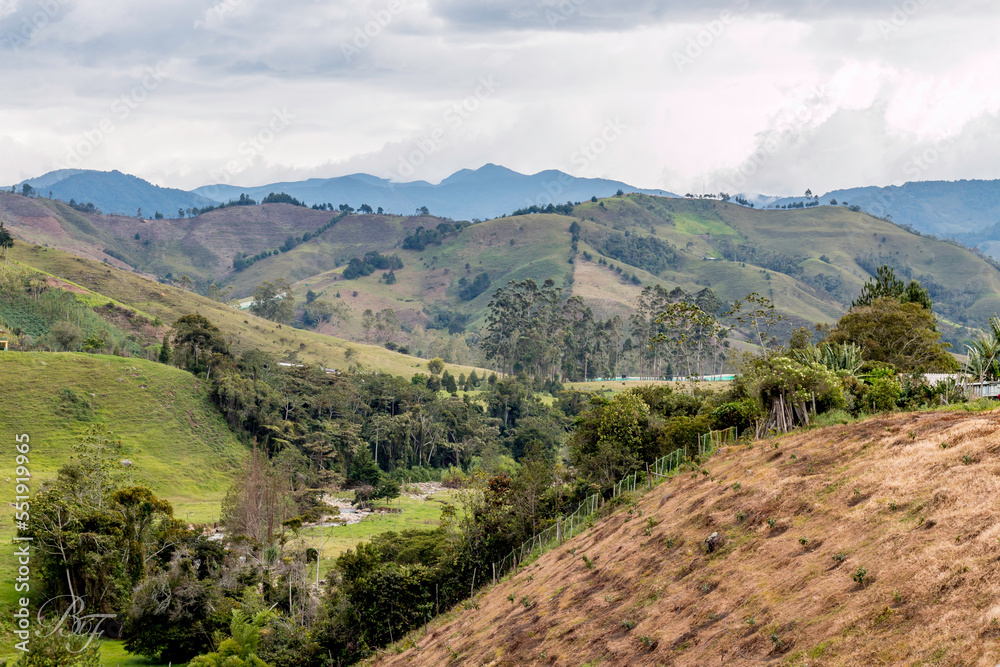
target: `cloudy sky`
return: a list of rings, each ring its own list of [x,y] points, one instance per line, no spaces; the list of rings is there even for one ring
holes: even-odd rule
[[[0,0],[0,183],[12,183],[59,168],[118,169],[166,186],[189,188],[220,181],[244,186],[363,172],[398,180],[438,181],[454,171],[494,162],[528,174],[553,167],[580,176],[617,178],[638,186],[684,192],[748,191],[783,194],[930,179],[1000,178],[999,6],[993,0],[658,0],[16,0]]]

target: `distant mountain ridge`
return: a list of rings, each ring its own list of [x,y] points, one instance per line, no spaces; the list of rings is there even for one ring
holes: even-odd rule
[[[578,178],[557,170],[547,170],[529,176],[495,164],[488,164],[476,170],[462,169],[435,185],[424,181],[396,183],[366,174],[357,174],[327,179],[311,179],[299,182],[283,182],[247,188],[227,185],[211,185],[194,189],[194,193],[220,201],[232,199],[244,193],[258,200],[272,192],[284,192],[308,204],[331,203],[336,206],[343,202],[355,207],[365,203],[398,214],[409,214],[425,206],[435,215],[456,219],[491,218],[533,205],[541,206],[611,196],[619,190],[672,197],[677,195],[660,189],[641,189],[620,181],[604,179]]]
[[[143,217],[152,218],[157,211],[168,217],[177,217],[178,209],[200,208],[217,204],[217,202],[197,194],[178,189],[156,186],[143,179],[115,170],[108,172],[69,169],[50,172],[42,176],[25,181],[17,185],[18,191],[25,184],[35,188],[42,196],[51,192],[51,197],[67,202],[74,200],[79,203],[91,202],[104,213],[138,216],[141,209]]]
[[[258,201],[272,193],[284,192],[308,205],[323,204],[382,207],[387,212],[409,214],[424,206],[436,215],[456,219],[492,218],[534,205],[560,204],[610,196],[619,191],[675,197],[673,193],[657,189],[641,189],[617,180],[575,177],[557,170],[547,170],[529,176],[495,164],[488,164],[478,169],[461,169],[437,184],[421,181],[398,183],[363,173],[325,179],[314,178],[301,181],[281,182],[249,187],[222,184],[206,185],[190,191],[161,187],[119,171],[59,170],[16,184],[18,190],[26,183],[42,194],[65,201],[91,202],[104,213],[137,216],[141,208],[143,218],[152,218],[157,211],[166,217],[178,217],[178,209],[205,208],[237,199],[243,193]]]
[[[889,214],[894,222],[911,225],[919,231],[945,237],[979,233],[1000,222],[1000,180],[961,180],[957,181],[935,181],[911,182],[900,186],[878,187],[866,187],[833,191],[822,197],[823,201],[833,198],[858,205],[868,212],[883,217]]]
[[[284,192],[308,205],[323,204],[381,207],[388,213],[408,215],[425,206],[435,216],[469,220],[493,218],[535,205],[559,204],[608,197],[619,191],[674,197],[678,195],[659,189],[642,189],[618,180],[576,177],[557,170],[545,170],[529,176],[491,162],[477,169],[461,169],[436,184],[421,180],[398,183],[362,172],[333,178],[315,178],[247,187],[223,184],[206,185],[190,191],[161,187],[119,171],[106,172],[72,169],[54,171],[18,184],[28,183],[40,193],[65,201],[92,202],[105,213],[135,216],[153,217],[157,211],[166,217],[178,217],[178,210],[216,206],[245,194],[258,201],[272,193]],[[758,208],[800,205],[811,200],[825,207],[833,200],[858,206],[870,213],[936,236],[955,239],[1000,257],[997,234],[988,231],[1000,222],[1000,180],[916,181],[899,186],[878,187],[872,186],[835,190],[814,198],[741,192],[739,196]]]
[[[865,211],[879,217],[888,217],[897,223],[909,225],[921,232],[968,242],[1000,222],[1000,180],[911,181],[900,186],[869,186],[836,190],[811,198],[826,206],[835,200],[840,205],[848,204],[860,206]],[[778,207],[807,202],[811,199],[801,196],[772,196],[753,193],[740,193],[741,196],[758,207],[773,206]]]

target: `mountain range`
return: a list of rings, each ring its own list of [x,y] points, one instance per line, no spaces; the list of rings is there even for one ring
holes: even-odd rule
[[[575,177],[557,170],[546,170],[529,176],[492,163],[473,170],[464,168],[436,184],[425,181],[398,183],[364,173],[253,186],[222,184],[206,185],[190,191],[161,187],[119,171],[57,170],[12,186],[19,191],[25,183],[44,195],[67,202],[92,203],[104,213],[152,218],[157,212],[168,218],[189,216],[190,210],[217,206],[245,195],[259,202],[270,193],[285,193],[309,206],[331,204],[335,208],[344,203],[356,209],[364,203],[391,213],[407,215],[425,207],[434,215],[459,220],[491,219],[523,208],[608,197],[619,191],[674,197],[678,196],[665,190],[637,188],[623,181]],[[741,193],[741,197],[758,208],[771,208],[815,202],[824,207],[832,202],[854,205],[877,217],[883,217],[925,233],[954,239],[1000,259],[1000,180],[916,181],[899,186],[838,189],[813,198]]]
[[[494,290],[514,280],[552,281],[566,293],[578,296],[600,317],[630,317],[646,286],[695,294],[711,290],[719,309],[753,291],[770,297],[785,319],[782,336],[798,327],[837,321],[880,265],[889,264],[901,278],[918,280],[931,291],[946,339],[960,349],[989,316],[1000,311],[1000,273],[997,264],[956,243],[940,240],[842,205],[782,210],[751,208],[717,200],[623,194],[561,207],[557,212],[514,215],[468,224],[430,215],[399,215],[321,210],[285,203],[229,206],[181,219],[144,219],[80,211],[57,200],[0,192],[0,215],[18,239],[59,249],[201,292],[245,300],[262,283],[287,279],[299,307],[309,296],[343,306],[343,319],[319,325],[317,331],[353,340],[368,340],[362,312],[392,310],[406,330],[437,330],[436,335],[481,332]]]
[[[331,204],[335,207],[345,203],[356,209],[364,204],[398,214],[409,214],[425,206],[437,216],[466,220],[498,217],[517,209],[613,195],[619,190],[664,196],[677,196],[663,190],[637,188],[621,181],[575,177],[557,170],[547,170],[531,175],[522,174],[498,165],[488,164],[476,170],[462,169],[435,185],[425,181],[398,183],[366,174],[355,174],[333,178],[274,183],[249,187],[221,184],[201,186],[190,192],[157,186],[139,178],[118,171],[60,170],[16,184],[19,191],[25,183],[41,194],[64,201],[89,202],[105,213],[123,215],[152,217],[158,212],[167,217],[178,217],[178,211],[219,205],[244,195],[259,201],[271,193],[285,193],[308,205]]]

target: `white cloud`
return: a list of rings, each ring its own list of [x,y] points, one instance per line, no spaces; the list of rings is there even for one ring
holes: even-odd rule
[[[1000,90],[994,85],[1000,54],[993,32],[1000,10],[981,2],[917,3],[917,10],[895,17],[892,2],[795,3],[776,0],[713,0],[703,3],[644,0],[398,0],[352,0],[335,3],[259,0],[151,0],[140,5],[122,0],[0,0],[0,85],[5,92],[0,117],[0,183],[13,182],[53,169],[107,118],[115,127],[87,152],[81,167],[124,170],[169,186],[193,187],[207,183],[235,160],[240,168],[232,176],[247,184],[366,171],[383,177],[395,172],[441,128],[445,130],[413,171],[413,178],[436,181],[461,168],[496,162],[527,173],[552,168],[679,191],[715,189],[743,172],[746,189],[783,193],[902,181],[907,160],[944,136],[955,139],[954,149],[922,172],[942,179],[996,176],[991,141],[982,140],[1000,112]],[[275,108],[286,108],[295,121],[250,157],[240,148],[265,127]],[[130,101],[148,66],[165,70],[165,80],[120,118],[115,101]],[[578,154],[615,118],[628,127],[599,153],[581,161]],[[499,86],[454,124],[455,105],[474,97],[480,77],[491,77]],[[43,5],[57,8],[24,39],[12,41]],[[764,145],[771,147],[766,162],[748,169]],[[679,67],[678,53],[691,61]]]

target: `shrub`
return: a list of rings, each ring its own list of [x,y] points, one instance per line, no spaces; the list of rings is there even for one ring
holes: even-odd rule
[[[18,660],[11,663],[14,667],[97,667],[101,664],[99,642],[89,642],[89,635],[61,634],[70,630],[66,628],[60,632],[52,632],[48,634],[32,633],[28,650]]]
[[[49,332],[50,338],[64,350],[74,350],[78,348],[83,339],[83,332],[80,327],[70,322],[64,321],[60,321],[53,324]]]
[[[459,467],[451,466],[441,475],[441,482],[443,486],[450,488],[462,488],[468,481],[468,476]]]
[[[761,416],[761,409],[757,402],[747,398],[738,401],[725,403],[716,408],[711,415],[713,429],[720,430],[736,426],[741,434],[753,426]]]
[[[874,412],[887,412],[895,410],[902,395],[902,387],[895,379],[885,377],[876,379],[868,391],[866,398],[867,403],[865,407],[871,407]]]

